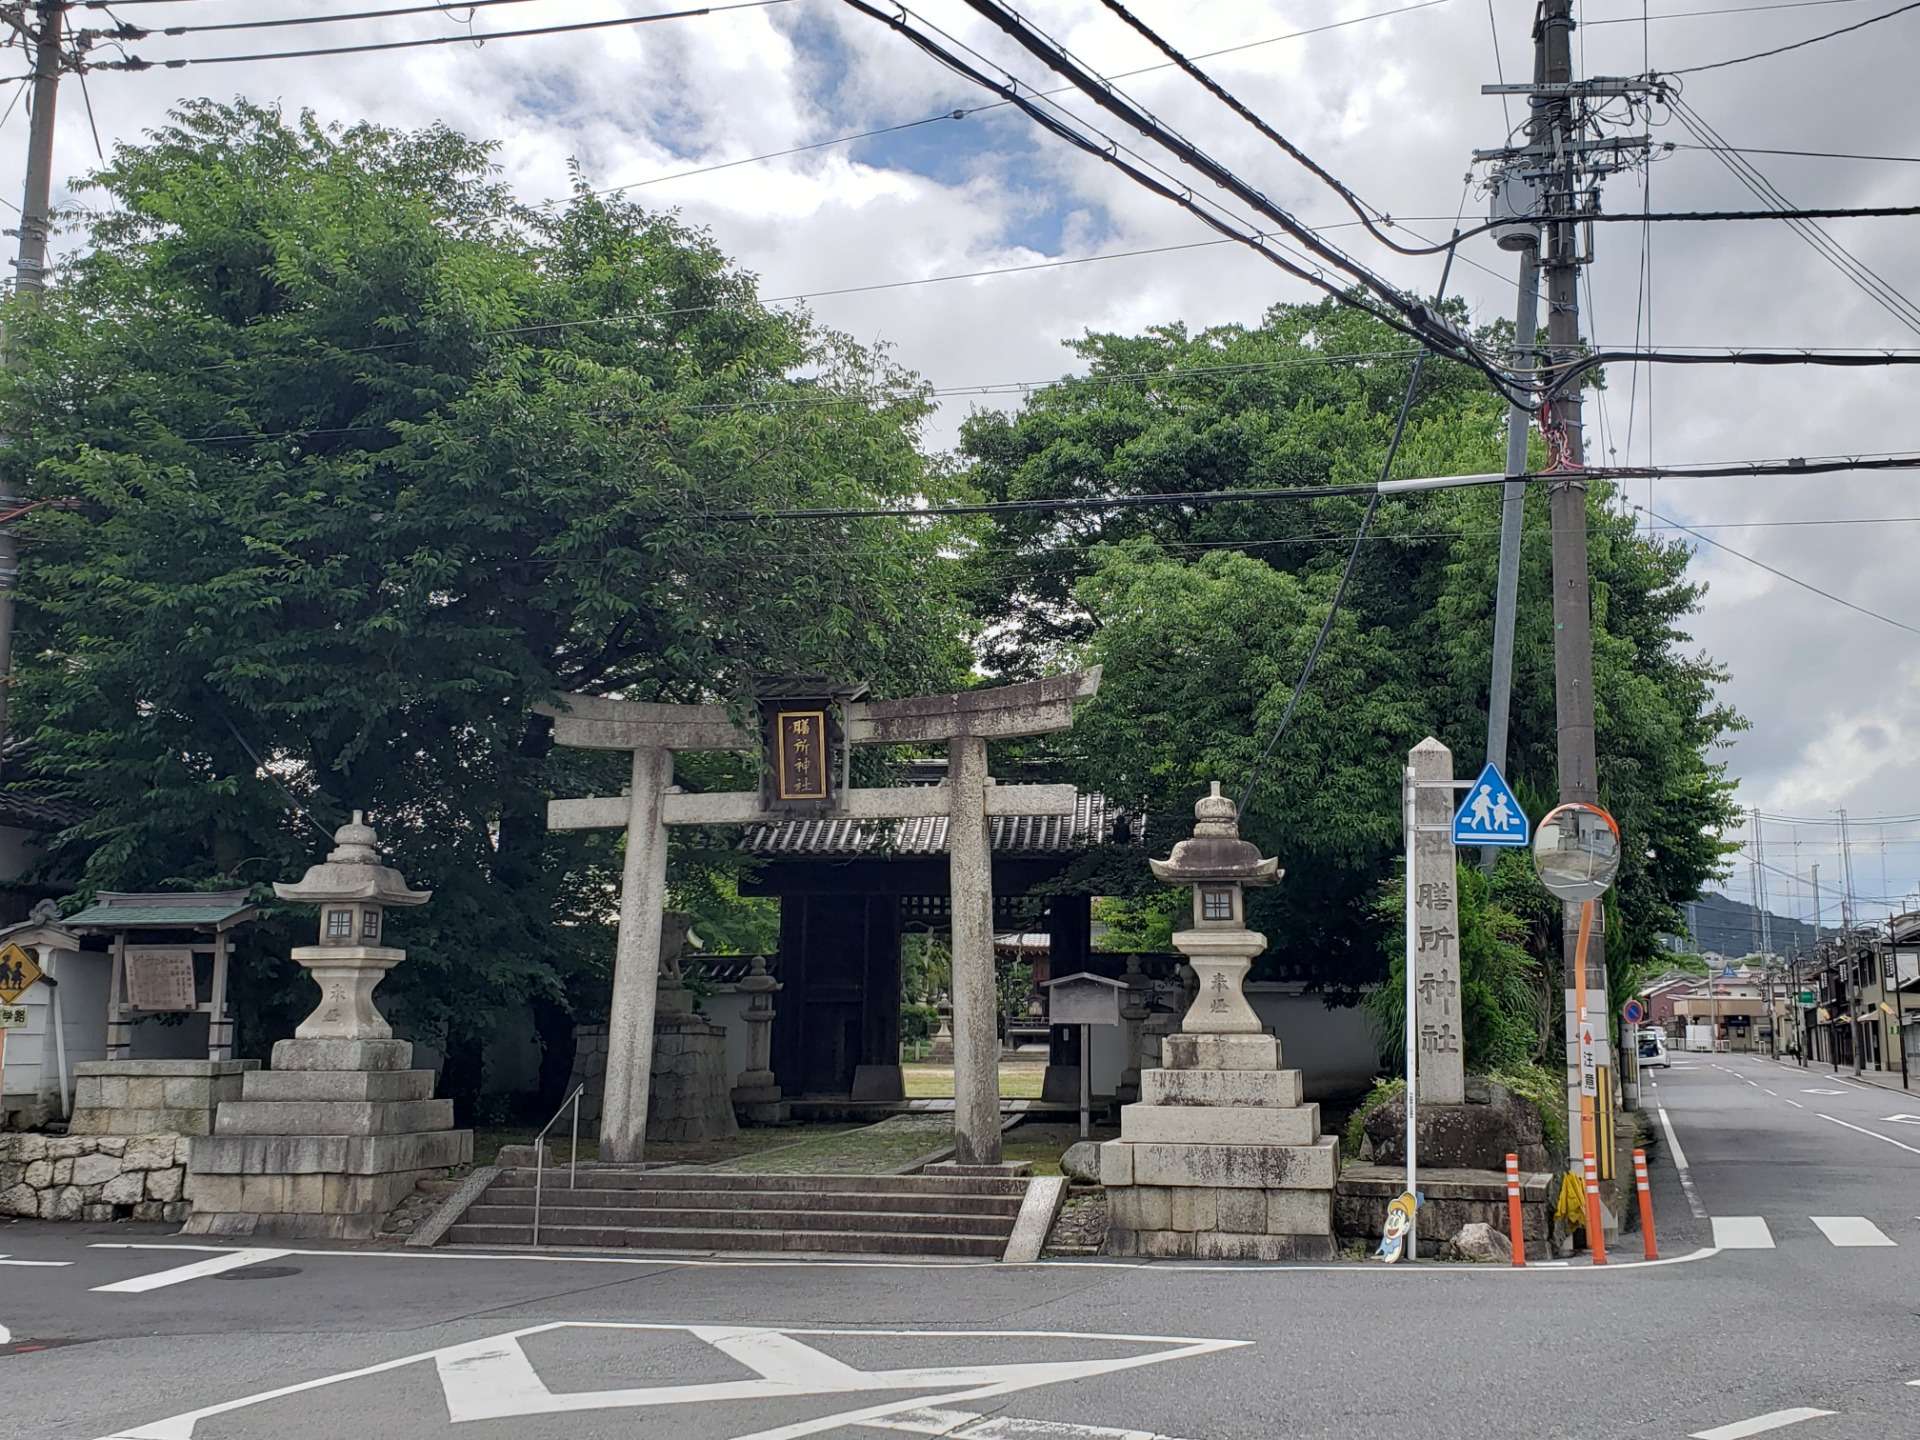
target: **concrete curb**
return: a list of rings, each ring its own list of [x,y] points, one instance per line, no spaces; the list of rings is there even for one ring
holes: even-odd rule
[[[1002,1257],[1002,1263],[1032,1263],[1040,1258],[1054,1223],[1064,1203],[1068,1183],[1065,1177],[1037,1177],[1029,1182],[1022,1206]]]
[[[437,1245],[470,1208],[504,1171],[499,1166],[482,1166],[474,1169],[463,1181],[458,1189],[443,1200],[439,1207],[409,1235],[404,1244],[410,1248],[427,1248]]]

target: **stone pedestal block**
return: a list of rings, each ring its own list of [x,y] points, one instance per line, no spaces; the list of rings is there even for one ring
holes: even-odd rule
[[[244,1076],[258,1069],[258,1061],[169,1059],[88,1061],[75,1065],[74,1111],[69,1124],[69,1134],[91,1136],[152,1134],[162,1132],[192,1136],[212,1133],[217,1106],[240,1097]]]
[[[678,1143],[728,1137],[739,1133],[731,1097],[725,1050],[725,1028],[694,1018],[659,1022],[655,1032],[651,1066],[651,1088],[646,1130],[646,1140],[661,1143]]]
[[[1302,1073],[1297,1070],[1179,1070],[1161,1069],[1142,1072],[1142,1103],[1157,1106],[1291,1108],[1301,1105],[1303,1097]]]
[[[1280,1048],[1276,1037],[1269,1035],[1212,1035],[1180,1033],[1167,1035],[1162,1041],[1162,1066],[1169,1070],[1275,1071],[1280,1067]]]
[[[1131,1143],[1200,1143],[1218,1145],[1311,1145],[1319,1139],[1319,1108],[1317,1103],[1294,1108],[1227,1107],[1195,1107],[1139,1103],[1122,1107],[1122,1138]]]
[[[365,1239],[374,1234],[383,1217],[413,1190],[422,1177],[472,1161],[472,1131],[454,1130],[452,1101],[432,1099],[433,1072],[411,1069],[412,1044],[399,1040],[312,1036],[280,1042],[274,1049],[275,1071],[248,1070],[239,1097],[221,1103],[211,1135],[194,1138],[188,1158],[186,1191],[193,1209],[186,1219],[185,1233],[230,1236],[273,1235],[294,1238]]]

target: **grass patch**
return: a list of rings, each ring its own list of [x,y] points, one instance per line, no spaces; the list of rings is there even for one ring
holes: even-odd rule
[[[910,1063],[903,1065],[905,1096],[910,1099],[950,1098],[954,1096],[954,1067],[950,1064]],[[1033,1064],[1002,1064],[999,1069],[999,1093],[1002,1098],[1037,1099],[1041,1096],[1044,1066]]]
[[[647,1161],[671,1164],[711,1164],[760,1153],[767,1150],[840,1133],[859,1127],[852,1122],[745,1127],[736,1136],[706,1141],[671,1144],[651,1143],[646,1148]],[[538,1130],[532,1126],[476,1129],[474,1151],[475,1165],[491,1165],[502,1145],[533,1143]],[[582,1128],[578,1158],[585,1163],[599,1160],[598,1135]],[[557,1164],[566,1165],[569,1151],[569,1135],[557,1132],[548,1135],[549,1150]]]
[[[1033,1164],[1035,1176],[1057,1176],[1061,1174],[1060,1159],[1066,1150],[1080,1139],[1077,1119],[1070,1123],[1023,1123],[1007,1133],[1003,1140],[1003,1160],[1009,1162],[1027,1162]],[[1094,1125],[1090,1137],[1094,1143],[1118,1138],[1117,1127]]]

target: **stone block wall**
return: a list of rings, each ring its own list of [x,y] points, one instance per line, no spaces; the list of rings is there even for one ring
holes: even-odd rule
[[[240,1099],[244,1076],[260,1066],[253,1060],[209,1061],[200,1059],[87,1061],[75,1066],[76,1081],[70,1134],[85,1136],[136,1136],[162,1132],[184,1135],[212,1134],[215,1108],[224,1101]]]
[[[124,1219],[177,1222],[185,1219],[189,1209],[185,1197],[188,1139],[174,1134],[103,1136],[0,1135],[0,1216],[97,1222]]]

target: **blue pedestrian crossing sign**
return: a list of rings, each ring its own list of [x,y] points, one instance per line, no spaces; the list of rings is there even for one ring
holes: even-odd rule
[[[1494,764],[1489,762],[1467,792],[1453,820],[1451,841],[1458,846],[1494,846],[1523,847],[1528,844],[1530,825],[1514,794]]]

